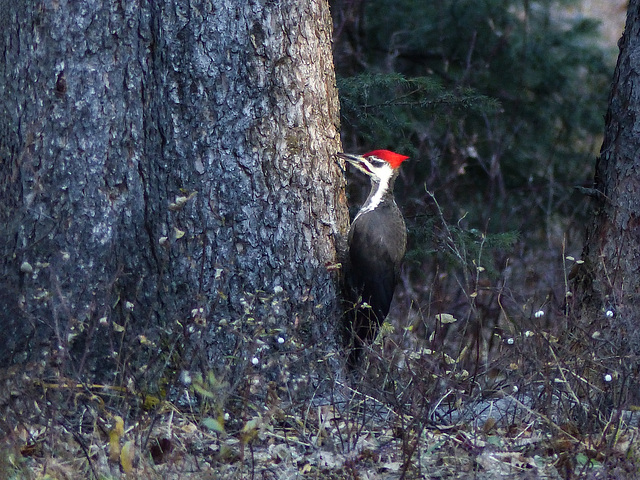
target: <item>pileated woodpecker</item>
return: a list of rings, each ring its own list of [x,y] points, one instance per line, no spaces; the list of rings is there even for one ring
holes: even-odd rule
[[[406,226],[402,215],[394,199],[393,188],[401,163],[409,157],[386,150],[376,150],[360,155],[339,153],[338,156],[349,162],[370,177],[371,190],[367,199],[351,224],[348,238],[349,254],[349,265],[345,272],[347,291],[352,308],[349,323],[351,351],[348,361],[351,368],[356,368],[363,347],[375,340],[378,329],[388,314],[398,276],[401,261],[404,255],[406,246]]]

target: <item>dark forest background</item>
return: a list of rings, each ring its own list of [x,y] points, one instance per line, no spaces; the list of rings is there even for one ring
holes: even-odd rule
[[[521,322],[539,320],[551,326],[567,312],[571,269],[580,263],[596,157],[601,144],[607,100],[617,50],[603,46],[599,20],[568,13],[575,1],[446,0],[442,1],[333,1],[334,53],[341,102],[342,138],[345,151],[361,152],[384,147],[411,156],[404,166],[395,193],[407,220],[410,242],[403,273],[403,283],[394,317],[398,319],[394,342],[408,345],[434,339],[434,314],[448,313],[465,320],[438,332],[445,348],[456,356],[468,346],[484,357],[497,332],[530,328]],[[366,180],[351,174],[350,205],[357,208],[368,191]]]

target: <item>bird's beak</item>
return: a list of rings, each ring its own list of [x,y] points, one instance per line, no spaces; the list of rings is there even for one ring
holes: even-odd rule
[[[363,156],[359,155],[343,153],[338,153],[337,156],[347,161],[356,167],[363,172],[367,174],[371,174],[371,170],[369,169],[367,160]]]

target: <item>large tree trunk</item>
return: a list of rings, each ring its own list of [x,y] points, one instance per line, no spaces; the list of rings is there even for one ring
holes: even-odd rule
[[[336,261],[335,231],[345,231],[348,219],[343,196],[343,177],[333,158],[339,147],[337,97],[330,46],[331,22],[326,0],[253,1],[249,0],[102,2],[2,2],[0,25],[4,55],[0,67],[0,272],[2,280],[0,361],[4,364],[49,357],[75,375],[118,374],[124,379],[139,377],[150,368],[157,370],[220,366],[230,354],[242,365],[248,352],[238,352],[240,337],[277,332],[284,337],[303,332],[304,342],[331,345],[339,309],[335,276],[326,266]]]
[[[614,336],[617,344],[634,357],[640,353],[640,259],[640,40],[640,0],[630,0],[625,31],[619,43],[620,51],[614,76],[608,110],[605,119],[605,135],[596,169],[594,196],[596,204],[594,219],[588,231],[584,255],[586,262],[578,297],[588,320],[593,324],[605,326]],[[629,368],[632,362],[627,359],[623,362]]]

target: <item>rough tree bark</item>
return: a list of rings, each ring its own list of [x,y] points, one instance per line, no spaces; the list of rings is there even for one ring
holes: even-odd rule
[[[594,197],[596,205],[593,221],[588,231],[584,254],[585,264],[584,275],[579,286],[579,298],[587,312],[587,318],[593,320],[611,318],[611,325],[616,336],[638,354],[640,350],[640,338],[638,327],[640,321],[640,114],[640,0],[630,0],[625,31],[619,43],[620,51],[614,75],[608,109],[605,119],[605,136],[596,168]]]
[[[2,280],[0,361],[3,365],[48,357],[74,375],[119,374],[122,381],[153,369],[210,368],[224,364],[225,354],[245,358],[238,348],[237,330],[252,322],[264,322],[261,333],[277,331],[281,335],[304,332],[307,343],[330,346],[339,312],[335,274],[325,266],[336,261],[335,231],[345,231],[348,218],[343,195],[343,177],[333,156],[339,150],[338,105],[330,46],[331,21],[326,0],[201,0],[109,2],[64,1],[56,2],[1,2],[0,25],[3,58],[0,64],[0,276]]]

